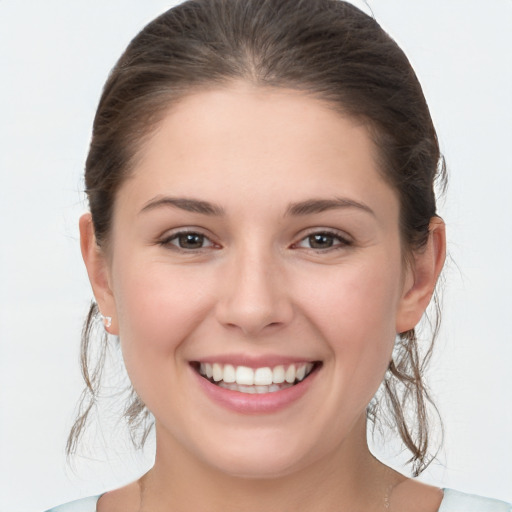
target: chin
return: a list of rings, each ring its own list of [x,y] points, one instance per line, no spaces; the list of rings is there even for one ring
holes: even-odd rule
[[[272,479],[286,476],[300,470],[312,462],[312,453],[316,453],[316,459],[320,450],[308,450],[307,443],[291,442],[289,434],[278,438],[270,440],[268,438],[259,440],[254,439],[237,442],[230,438],[220,449],[210,450],[207,455],[203,450],[203,461],[220,473],[233,477],[248,479]]]

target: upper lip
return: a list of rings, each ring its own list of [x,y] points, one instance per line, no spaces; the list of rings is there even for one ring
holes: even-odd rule
[[[219,354],[210,356],[202,357],[191,361],[191,363],[230,364],[234,366],[245,366],[250,368],[273,367],[280,365],[302,364],[309,363],[314,363],[319,361],[318,359],[280,355],[266,355],[254,356],[246,354]]]

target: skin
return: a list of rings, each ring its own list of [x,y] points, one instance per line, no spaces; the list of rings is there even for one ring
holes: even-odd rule
[[[238,82],[227,88],[195,93],[172,107],[140,152],[133,175],[122,184],[116,198],[109,249],[106,253],[96,246],[89,213],[80,220],[83,255],[100,310],[113,319],[109,332],[120,336],[125,363],[134,388],[155,417],[157,441],[156,463],[143,480],[143,510],[201,511],[324,511],[383,510],[385,493],[392,489],[391,510],[437,511],[442,495],[440,491],[409,480],[382,465],[369,452],[366,440],[366,408],[382,380],[390,360],[396,334],[416,326],[428,304],[444,260],[444,223],[433,218],[428,246],[405,262],[398,224],[399,204],[396,193],[379,175],[374,146],[364,126],[335,112],[317,99],[289,90],[260,89]],[[190,362],[227,355],[261,357],[282,356],[323,363],[304,395],[286,407],[268,414],[242,414],[222,407],[204,394]],[[97,510],[140,510],[140,482],[101,497]],[[214,204],[214,213],[188,211],[173,200],[183,198]],[[198,233],[199,248],[180,247],[179,232]],[[344,206],[318,207],[318,201],[341,200]],[[311,236],[321,232],[325,237],[319,247]],[[317,207],[304,211],[314,200]]]

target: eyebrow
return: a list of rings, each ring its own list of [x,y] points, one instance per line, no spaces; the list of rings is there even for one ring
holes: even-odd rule
[[[326,211],[335,209],[354,208],[359,209],[372,215],[375,216],[375,212],[368,206],[362,203],[346,198],[336,198],[332,199],[312,199],[300,202],[293,203],[288,207],[285,215],[300,216],[321,213]]]
[[[285,212],[285,216],[302,216],[320,213],[335,209],[356,208],[375,216],[374,212],[371,208],[364,204],[347,198],[336,198],[332,199],[311,199],[290,204]],[[225,214],[224,209],[218,205],[206,201],[188,198],[165,196],[157,196],[146,203],[140,213],[152,210],[161,207],[171,207],[181,209],[185,211],[212,216],[221,216]]]
[[[220,216],[224,215],[224,210],[219,206],[209,202],[195,199],[165,196],[157,196],[146,203],[140,212],[140,213],[149,211],[161,207],[172,207],[184,210],[190,212],[213,216]]]

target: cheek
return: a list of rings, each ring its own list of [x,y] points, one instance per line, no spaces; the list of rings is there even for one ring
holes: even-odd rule
[[[353,427],[355,421],[364,414],[369,403],[379,388],[389,364],[396,336],[395,327],[395,316],[400,295],[400,284],[401,269],[397,259],[377,259],[378,265],[373,258],[331,268],[301,276],[297,283],[301,282],[301,291],[297,288],[292,291],[294,295],[302,298],[302,303],[297,305],[307,318],[307,325],[314,328],[313,334],[321,340],[327,351],[324,367],[329,383],[322,395],[326,410],[330,411],[329,430],[325,430],[325,440],[334,432],[336,438],[340,438]]]
[[[143,265],[135,259],[124,258],[122,262],[118,260],[114,277],[114,292],[119,325],[119,335],[123,357],[127,372],[134,388],[138,395],[151,411],[169,410],[169,394],[172,394],[173,407],[187,407],[181,402],[184,396],[173,391],[180,388],[179,383],[188,369],[188,365],[182,364],[185,359],[183,350],[187,344],[183,342],[189,339],[210,308],[212,297],[208,283],[209,279],[195,270],[177,269],[161,261],[155,262],[145,261]]]
[[[386,266],[385,262],[375,266],[367,265],[363,262],[342,266],[329,274],[329,278],[313,280],[308,287],[313,304],[318,304],[317,311],[328,311],[333,314],[338,309],[339,315],[330,317],[342,323],[356,323],[364,318],[363,328],[380,325],[388,321],[393,325],[400,295],[400,269],[395,265]]]
[[[350,367],[349,371],[374,371],[378,368],[385,372],[396,336],[395,321],[401,290],[400,283],[401,269],[396,258],[381,259],[377,257],[378,265],[363,260],[333,269],[327,269],[330,275],[323,278],[317,275],[315,280],[310,275],[307,287],[303,296],[307,296],[307,303],[302,309],[306,311],[310,321],[321,333],[323,338],[327,340],[334,355],[339,362]]]
[[[212,300],[211,279],[194,269],[177,269],[163,262],[146,263],[142,265],[135,262],[125,261],[117,266],[116,282],[120,284],[115,289],[116,306],[119,319],[119,334],[126,358],[159,359],[173,357],[183,341],[208,312]]]

